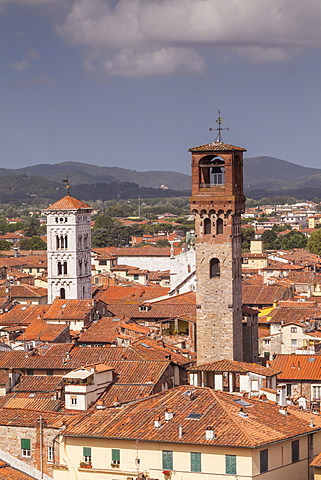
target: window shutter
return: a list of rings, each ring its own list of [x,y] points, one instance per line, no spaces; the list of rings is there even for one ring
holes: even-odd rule
[[[235,475],[236,475],[236,456],[234,455],[227,455],[225,456],[226,464],[226,474]]]
[[[201,472],[201,453],[197,452],[191,452],[190,456],[191,460],[191,471],[194,472]]]
[[[86,457],[91,457],[91,447],[83,447],[83,456]]]
[[[21,439],[21,449],[28,450],[30,450],[30,439]]]
[[[173,470],[173,452],[171,451],[162,451],[162,460],[163,466],[161,467],[165,470]]]
[[[112,449],[112,461],[115,462],[120,462],[120,450],[118,449]]]

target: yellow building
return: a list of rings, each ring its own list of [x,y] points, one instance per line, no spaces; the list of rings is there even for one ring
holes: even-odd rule
[[[118,405],[105,410],[97,409],[73,418],[62,433],[60,448],[60,464],[54,467],[54,480],[122,480],[126,479],[191,480],[207,479],[216,480],[277,480],[305,480],[312,471],[309,465],[313,459],[313,449],[317,454],[321,449],[321,419],[317,416],[311,421],[311,413],[300,410],[295,407],[281,407],[264,400],[245,398],[239,395],[220,392],[206,387],[181,386],[123,406]]]

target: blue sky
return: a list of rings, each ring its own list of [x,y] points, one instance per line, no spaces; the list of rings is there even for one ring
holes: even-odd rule
[[[214,127],[218,109],[231,129],[223,134],[223,141],[248,149],[246,156],[272,156],[303,165],[321,168],[319,153],[321,149],[321,55],[321,0],[158,0],[0,0],[0,40],[1,96],[0,137],[1,167],[10,168],[45,163],[76,161],[99,165],[120,166],[138,170],[171,170],[189,173],[191,160],[187,148],[212,141],[215,137],[208,129]]]

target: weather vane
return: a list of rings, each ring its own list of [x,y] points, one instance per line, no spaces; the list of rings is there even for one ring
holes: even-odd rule
[[[68,174],[66,178],[61,181],[66,184],[67,194],[70,195],[70,190],[69,179]]]
[[[214,131],[216,130],[218,132],[215,139],[215,142],[222,142],[222,131],[224,130],[228,130],[229,132],[229,127],[223,128],[222,125],[224,124],[224,120],[220,115],[220,110],[218,110],[218,118],[215,120],[218,125],[218,127],[216,128],[209,128],[209,131]]]

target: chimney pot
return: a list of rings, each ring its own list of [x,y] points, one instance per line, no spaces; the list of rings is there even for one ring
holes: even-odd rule
[[[183,434],[183,426],[181,425],[179,425],[179,438],[182,438]]]
[[[155,418],[154,424],[155,428],[160,428],[161,426],[161,420],[159,415],[158,414]]]
[[[213,440],[215,438],[215,434],[214,430],[212,426],[208,426],[206,429],[205,435],[205,439],[208,440]]]
[[[166,407],[165,414],[165,420],[168,421],[172,419],[174,415],[173,411],[171,409],[167,409]]]

